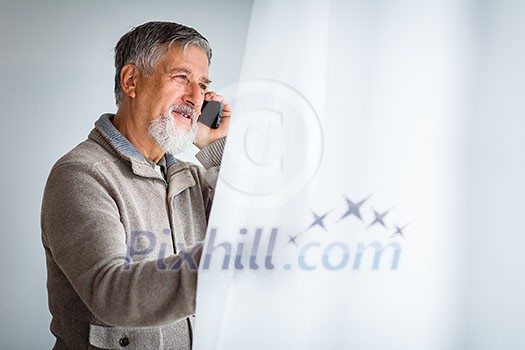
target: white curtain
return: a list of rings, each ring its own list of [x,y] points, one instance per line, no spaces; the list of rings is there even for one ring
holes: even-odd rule
[[[487,285],[471,277],[470,234],[472,209],[469,200],[472,193],[472,169],[476,169],[477,155],[468,143],[476,79],[479,45],[473,34],[484,9],[466,1],[260,1],[255,0],[240,81],[220,91],[232,101],[235,113],[219,180],[198,285],[195,349],[463,349],[475,342],[470,337],[485,326],[471,327],[473,312],[485,299],[469,305],[471,288]]]

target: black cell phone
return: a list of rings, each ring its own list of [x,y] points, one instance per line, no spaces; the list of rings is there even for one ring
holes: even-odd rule
[[[198,121],[213,129],[218,129],[221,119],[223,106],[221,102],[215,101],[204,101],[202,107],[202,111],[198,119]]]

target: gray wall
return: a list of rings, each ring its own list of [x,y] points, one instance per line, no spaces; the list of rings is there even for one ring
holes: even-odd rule
[[[2,239],[3,252],[0,256],[0,349],[42,349],[51,347],[53,339],[48,329],[50,317],[47,307],[45,261],[40,239],[39,216],[41,198],[46,179],[51,166],[59,157],[85,138],[100,114],[115,111],[113,95],[113,47],[121,35],[136,25],[151,20],[165,20],[179,22],[194,27],[211,41],[214,52],[210,73],[214,88],[218,90],[237,80],[243,55],[252,2],[243,0],[213,1],[94,1],[76,2],[63,0],[49,1],[29,1],[3,0],[0,4],[0,103],[2,123],[0,130],[0,146],[4,153],[0,182],[0,216],[3,228]]]

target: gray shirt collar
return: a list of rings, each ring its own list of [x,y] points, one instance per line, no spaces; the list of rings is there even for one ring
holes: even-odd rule
[[[113,125],[112,120],[115,115],[107,113],[102,115],[95,123],[95,127],[117,152],[126,158],[138,160],[142,162],[150,163],[126,137],[120,133],[120,131]],[[176,158],[171,153],[166,153],[165,155],[166,169],[177,162]]]

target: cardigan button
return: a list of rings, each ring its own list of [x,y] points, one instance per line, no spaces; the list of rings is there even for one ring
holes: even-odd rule
[[[128,337],[126,336],[122,337],[119,341],[119,345],[123,347],[124,347],[128,346],[130,342]]]

